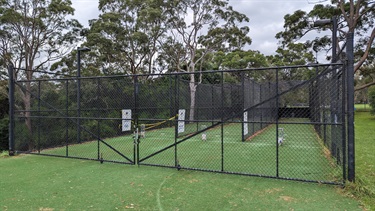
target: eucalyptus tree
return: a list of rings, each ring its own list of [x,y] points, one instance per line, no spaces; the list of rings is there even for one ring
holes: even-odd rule
[[[169,32],[172,40],[180,45],[184,51],[180,51],[178,57],[175,57],[176,71],[184,71],[192,73],[196,72],[197,68],[209,53],[220,50],[227,51],[242,49],[246,44],[250,44],[251,40],[247,35],[249,31],[249,27],[245,26],[240,27],[241,23],[245,23],[249,22],[249,18],[245,15],[234,10],[232,6],[228,5],[228,1],[222,0],[171,0],[167,2],[169,7],[167,11],[170,17],[168,23],[170,28]],[[189,120],[194,120],[195,95],[197,85],[196,80],[202,79],[196,79],[195,74],[191,74],[189,83],[191,103],[190,105]]]
[[[61,58],[70,51],[79,38],[79,34],[82,27],[77,20],[67,18],[74,13],[74,9],[71,5],[71,0],[1,0],[0,11],[0,49],[1,63],[5,66],[12,65],[16,68],[15,77],[31,80],[35,77],[35,72],[47,67],[52,62]],[[31,107],[31,82],[25,83],[25,90],[21,90],[22,99],[24,110],[29,111]],[[25,122],[30,136],[28,146],[29,150],[32,150],[34,146],[32,139],[32,128],[30,116],[30,112],[24,112]]]
[[[90,47],[95,52],[98,65],[103,67],[110,73],[123,73],[127,74],[146,73],[154,73],[154,64],[159,54],[160,44],[159,40],[166,32],[166,24],[164,8],[165,2],[162,0],[99,0],[99,7],[100,13],[99,18],[90,22],[90,28],[87,33],[87,40],[86,45]]]
[[[332,43],[330,36],[325,36],[306,41],[305,44],[317,51],[322,50],[330,50],[330,46],[335,45],[337,46],[337,51],[338,59],[342,58],[344,54],[342,52],[346,45],[345,41],[346,35],[349,32],[355,33],[356,48],[356,57],[355,72],[357,72],[364,66],[373,63],[373,59],[369,57],[374,48],[375,28],[375,2],[371,0],[331,0],[331,4],[318,4],[309,12],[299,10],[294,12],[293,14],[287,14],[284,18],[284,26],[285,30],[277,34],[276,37],[281,40],[281,46],[284,47],[289,44],[299,40],[311,31],[328,31],[333,29],[332,24],[323,26],[315,27],[313,26],[312,22],[321,19],[331,19],[336,15],[338,26],[338,36],[337,43]],[[373,81],[360,88],[364,88],[375,84],[375,81]],[[332,57],[328,54],[328,58]]]

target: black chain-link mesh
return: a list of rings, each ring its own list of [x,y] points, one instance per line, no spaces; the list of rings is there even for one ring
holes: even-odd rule
[[[145,165],[152,165],[220,172],[313,181],[342,182],[344,175],[346,138],[345,129],[345,90],[341,66],[316,66],[261,69],[256,70],[204,72],[193,74],[183,73],[156,75],[141,75],[25,81],[17,81],[16,100],[16,130],[16,150],[39,154]],[[30,96],[30,108],[25,102]],[[124,112],[129,113],[130,117],[123,117]]]

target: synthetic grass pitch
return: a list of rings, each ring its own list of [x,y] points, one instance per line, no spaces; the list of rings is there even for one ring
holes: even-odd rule
[[[270,125],[260,133],[247,141],[242,142],[242,123],[232,123],[217,126],[206,131],[207,140],[203,142],[200,133],[176,145],[173,145],[187,137],[174,138],[174,127],[146,131],[146,137],[141,139],[138,147],[140,164],[168,166],[172,167],[178,164],[183,168],[245,174],[319,181],[342,181],[342,170],[331,157],[314,130],[313,126],[308,124],[300,124],[301,120],[289,119],[288,122],[280,122],[278,127],[284,129],[286,135],[282,145],[278,147],[276,135],[276,124]],[[133,135],[104,139],[106,143],[126,157],[125,158],[103,143],[94,141],[68,146],[68,155],[72,157],[80,157],[92,159],[102,158],[107,161],[128,162],[127,158],[134,159],[134,144]],[[52,149],[42,150],[42,154],[66,156],[66,147]]]

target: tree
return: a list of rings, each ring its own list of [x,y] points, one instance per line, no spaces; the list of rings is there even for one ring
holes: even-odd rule
[[[71,19],[67,19],[68,15],[73,15],[74,10],[71,6],[71,0],[1,0],[0,19],[0,51],[2,64],[6,67],[11,64],[16,68],[15,77],[30,80],[34,78],[35,72],[48,66],[50,62],[56,61],[71,50],[73,45],[79,38],[81,26],[77,20]],[[32,129],[30,116],[31,100],[31,82],[26,82],[24,91],[21,90],[24,110],[25,123],[28,129],[31,138],[32,136]],[[28,145],[29,150],[33,150],[34,146],[33,140],[30,138]]]
[[[99,5],[99,9],[102,13],[97,20],[91,20],[90,24],[90,28],[87,32],[87,41],[85,45],[90,46],[95,54],[90,56],[95,56],[97,62],[96,66],[101,66],[111,73],[124,73],[128,74],[149,73],[154,73],[154,62],[159,55],[160,51],[159,41],[166,32],[166,19],[164,11],[165,4],[164,0],[100,0]]]
[[[328,25],[317,28],[312,26],[312,21],[320,19],[330,19],[334,16],[336,16],[338,20],[338,42],[333,44],[337,46],[338,59],[344,55],[342,52],[346,44],[345,42],[346,34],[350,32],[355,33],[356,37],[356,57],[355,72],[359,71],[362,66],[369,62],[370,53],[374,48],[375,29],[374,25],[375,17],[375,2],[370,0],[351,0],[347,1],[343,0],[332,0],[331,3],[326,5],[320,4],[315,5],[313,9],[309,13],[299,10],[284,17],[284,26],[285,30],[277,34],[276,37],[281,40],[281,45],[284,46],[299,40],[312,30],[324,31],[331,30],[332,26]],[[305,42],[306,45],[317,50],[329,50],[332,45],[331,40],[328,35]],[[364,88],[375,84],[375,82],[372,82],[361,88]]]
[[[220,50],[228,51],[241,49],[245,45],[251,43],[251,39],[247,36],[249,29],[247,26],[239,27],[242,22],[249,22],[249,17],[236,11],[229,5],[227,1],[221,0],[183,0],[175,1],[171,0],[168,5],[169,7],[167,11],[170,17],[169,22],[171,29],[171,38],[176,45],[177,43],[186,50],[178,53],[185,53],[175,58],[175,62],[177,71],[183,71],[195,73],[197,68],[209,53]],[[190,90],[190,105],[189,120],[194,120],[195,95],[197,86],[195,74],[191,74],[189,86]]]
[[[9,122],[7,117],[8,113],[8,108],[7,89],[7,81],[3,80],[2,81],[0,77],[0,151],[9,149],[8,148],[8,132]]]

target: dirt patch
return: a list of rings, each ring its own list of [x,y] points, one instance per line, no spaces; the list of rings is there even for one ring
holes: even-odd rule
[[[52,211],[55,209],[53,208],[45,208],[41,207],[40,209],[39,207],[39,211]]]
[[[288,196],[280,196],[279,198],[284,201],[289,202],[295,201],[296,200],[292,197]]]
[[[195,183],[200,181],[196,179],[193,179],[188,181],[190,183]]]
[[[268,194],[271,194],[282,191],[280,188],[274,188],[272,189],[267,189],[264,191]]]

